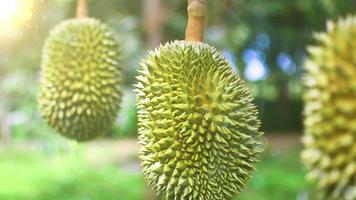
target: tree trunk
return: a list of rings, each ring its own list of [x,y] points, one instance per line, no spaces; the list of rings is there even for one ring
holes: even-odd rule
[[[143,25],[147,40],[148,48],[152,49],[157,47],[162,41],[163,34],[162,33],[162,26],[164,23],[166,14],[165,10],[166,10],[164,6],[162,4],[161,0],[145,0],[143,5],[144,19]]]

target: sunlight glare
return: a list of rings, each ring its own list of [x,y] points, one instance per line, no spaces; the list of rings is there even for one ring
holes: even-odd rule
[[[1,36],[1,32],[11,32],[16,30],[17,29],[27,21],[31,19],[33,14],[33,0],[0,0],[0,34]]]
[[[19,1],[15,0],[10,1],[6,0],[0,0],[0,21],[1,23],[5,23],[11,20],[16,14],[17,8],[18,10],[19,4],[18,6]]]

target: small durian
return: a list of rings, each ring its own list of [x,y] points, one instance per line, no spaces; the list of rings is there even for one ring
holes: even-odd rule
[[[53,128],[66,137],[80,141],[87,141],[105,133],[113,124],[120,104],[121,96],[120,81],[121,83],[121,54],[120,45],[114,33],[108,26],[93,18],[85,18],[83,19],[73,19],[67,20],[57,25],[50,35],[45,44],[42,60],[40,85],[38,99],[39,107],[43,117],[48,123]]]
[[[166,44],[149,53],[148,57],[142,62],[136,86],[138,113],[139,139],[142,146],[140,154],[144,176],[148,184],[152,186],[163,199],[168,200],[231,200],[243,189],[248,178],[253,170],[259,154],[262,150],[259,127],[258,113],[251,96],[244,82],[232,69],[228,62],[219,51],[207,44],[188,41],[174,41]]]
[[[305,89],[304,97],[305,104],[304,113],[305,135],[303,139],[305,149],[302,153],[302,159],[309,169],[308,178],[317,183],[320,196],[321,199],[346,200],[356,200],[356,16],[340,19],[336,22],[327,22],[327,32],[316,34],[318,45],[307,48],[310,55],[309,59],[305,62],[306,73],[304,81]]]

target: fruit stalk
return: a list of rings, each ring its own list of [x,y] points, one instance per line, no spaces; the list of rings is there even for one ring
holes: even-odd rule
[[[76,12],[77,16],[76,14],[77,19],[82,19],[88,17],[88,1],[86,0],[78,0],[77,7],[77,14]]]
[[[202,42],[204,37],[204,32],[205,20],[207,13],[207,0],[188,0],[188,9],[187,7],[188,15],[188,21],[186,30],[185,39],[187,41]]]

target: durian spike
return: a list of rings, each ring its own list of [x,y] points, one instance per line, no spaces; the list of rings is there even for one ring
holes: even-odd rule
[[[207,13],[207,0],[188,0],[188,9],[187,7],[188,15],[188,21],[186,30],[185,39],[186,41],[203,42],[204,34],[205,20]]]
[[[77,5],[77,10],[76,15],[77,19],[81,19],[89,17],[88,16],[88,1],[86,0],[78,0]]]

